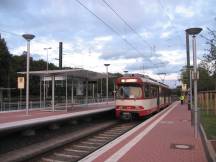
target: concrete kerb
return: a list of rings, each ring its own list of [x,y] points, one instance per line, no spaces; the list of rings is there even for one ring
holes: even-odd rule
[[[49,125],[49,124],[63,121],[73,119],[71,118],[76,119],[82,117],[86,117],[91,115],[98,114],[103,112],[107,112],[115,109],[114,108],[113,106],[111,107],[109,107],[96,110],[89,110],[89,112],[87,115],[85,111],[81,112],[77,112],[65,114],[56,115],[44,117],[29,119],[18,121],[13,122],[5,123],[0,124],[0,132],[1,134],[5,133],[18,131],[22,129],[25,129],[31,127],[31,128],[34,127],[44,125]]]
[[[205,147],[205,151],[207,155],[208,161],[215,162],[216,162],[216,153],[211,143],[208,139],[203,127],[201,123],[200,125],[200,129],[202,140],[203,143]]]

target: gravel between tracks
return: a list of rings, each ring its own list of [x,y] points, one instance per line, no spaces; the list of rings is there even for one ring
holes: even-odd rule
[[[107,121],[109,122],[99,123],[95,123],[94,125],[92,124],[78,131],[71,132],[66,134],[62,134],[61,136],[57,136],[48,140],[30,145],[23,148],[22,148],[8,152],[4,154],[0,155],[0,161],[5,162],[17,162],[26,160],[35,156],[39,154],[41,154],[45,152],[71,142],[75,140],[77,140],[81,138],[91,134],[97,131],[103,130],[104,129],[117,123],[115,122],[117,121]]]

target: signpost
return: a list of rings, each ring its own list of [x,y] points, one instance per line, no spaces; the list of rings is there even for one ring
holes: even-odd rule
[[[22,108],[22,89],[24,89],[25,85],[24,87],[25,83],[25,81],[24,77],[18,77],[17,80],[18,89],[20,89],[20,108]]]

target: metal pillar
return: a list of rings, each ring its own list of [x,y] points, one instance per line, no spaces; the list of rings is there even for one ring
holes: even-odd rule
[[[26,81],[26,115],[30,114],[29,113],[29,73],[30,59],[29,61],[30,57],[30,41],[27,41],[27,66]]]
[[[108,84],[108,76],[109,78],[108,73],[108,68],[109,64],[105,65],[106,67],[106,71],[107,75],[106,80],[106,101],[108,105],[108,87],[109,89]]]
[[[22,109],[22,89],[20,89],[20,109]]]
[[[29,113],[29,77],[30,61],[30,42],[35,36],[31,34],[24,34],[22,35],[23,37],[27,42],[27,65],[26,70],[27,68],[26,73],[26,115],[30,114]]]
[[[97,79],[97,84],[96,95],[97,103],[98,101],[98,93],[99,95],[98,89],[99,89],[98,85],[98,81]]]
[[[186,32],[191,35],[192,35],[192,39],[193,53],[193,72],[194,88],[194,117],[195,131],[194,129],[195,134],[195,138],[199,137],[198,136],[198,134],[199,128],[198,130],[199,125],[198,116],[197,99],[197,81],[198,77],[197,72],[197,64],[196,47],[196,38],[195,38],[197,34],[199,34],[202,30],[202,28],[188,28],[190,29],[186,29]]]
[[[52,76],[52,110],[54,113],[55,109],[55,76]]]
[[[74,101],[74,92],[73,94],[74,90],[73,84],[73,80],[72,78],[71,89],[71,102],[73,105]]]
[[[65,90],[66,96],[65,95],[66,98],[66,104],[65,102],[66,107],[66,111],[68,111],[68,93],[67,88],[68,88],[67,75],[66,76],[65,80],[66,82],[66,90],[65,88],[66,92]]]
[[[193,115],[193,109],[194,111],[193,106],[193,101],[192,96],[193,98],[192,84],[192,69],[190,69],[190,101],[191,115],[191,125],[194,126]]]
[[[40,78],[40,109],[42,107],[41,100],[42,100],[41,89],[42,89],[41,82],[42,78],[41,80],[41,75]]]
[[[114,83],[113,82],[114,87],[112,88],[114,88],[113,93],[114,100],[115,102],[116,96],[115,83],[115,81],[113,81]]]
[[[44,104],[44,109],[46,106],[46,87],[45,83],[46,85],[45,80],[45,76],[42,78],[44,78],[43,81],[43,90]]]
[[[101,79],[101,99],[102,97],[102,77]]]
[[[95,84],[93,82],[92,89],[92,94],[94,100],[95,97]]]
[[[59,69],[62,69],[62,57],[63,53],[62,55],[63,51],[63,42],[59,42]]]
[[[88,79],[86,79],[86,103],[88,107]]]
[[[196,40],[195,35],[192,36],[193,52],[193,64],[194,68],[193,66],[194,82],[194,114],[195,112],[194,116],[195,132],[195,138],[199,137],[198,136],[198,115],[197,100],[197,63],[196,48]]]
[[[187,61],[187,71],[188,81],[188,85],[187,85],[189,90],[189,87],[191,89],[192,88],[189,83],[190,83],[190,68],[189,70],[190,66],[190,56],[189,41],[189,35],[185,30],[186,34],[186,47]],[[188,102],[188,110],[191,110],[191,104],[189,103],[193,101],[189,99],[191,98],[188,99],[190,102]]]

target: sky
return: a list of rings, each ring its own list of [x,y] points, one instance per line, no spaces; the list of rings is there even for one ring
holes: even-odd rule
[[[22,34],[28,33],[36,35],[31,42],[31,55],[35,60],[42,59],[47,60],[47,53],[48,51],[48,61],[58,65],[58,50],[59,42],[63,42],[63,66],[72,67],[79,67],[99,72],[105,72],[104,63],[110,63],[109,72],[114,73],[127,71],[130,73],[139,73],[148,75],[158,80],[163,80],[172,87],[179,83],[180,71],[186,64],[185,33],[185,29],[193,27],[199,27],[203,28],[202,35],[208,36],[207,28],[215,29],[216,19],[215,0],[122,0],[32,0],[0,0],[0,31],[1,35],[6,41],[10,52],[15,55],[21,55],[26,49],[26,41],[22,38]],[[207,46],[204,39],[199,35],[197,38],[197,50],[198,60],[203,59],[203,55]],[[53,48],[47,51],[43,48]]]

